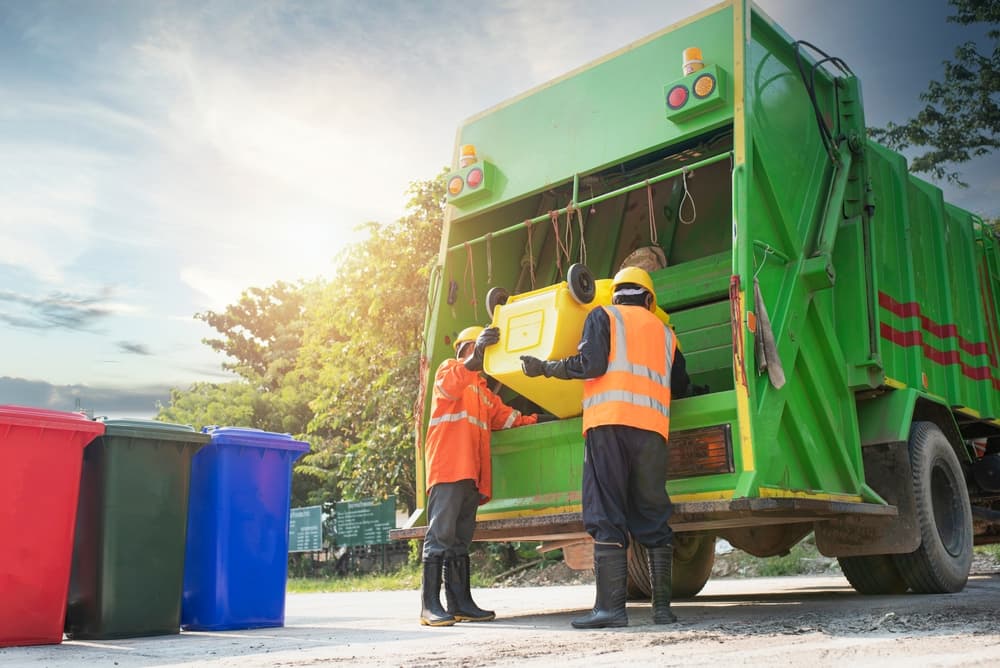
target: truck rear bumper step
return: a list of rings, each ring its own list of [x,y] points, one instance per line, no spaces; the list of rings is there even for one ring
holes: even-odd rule
[[[897,506],[800,498],[743,498],[732,500],[687,502],[675,503],[670,525],[676,531],[694,531],[764,525],[818,521],[852,515],[857,516],[893,518],[897,515]],[[534,540],[556,540],[574,537],[586,537],[580,512],[562,514],[478,521],[473,539],[480,541]],[[423,539],[427,526],[390,530],[390,540]]]

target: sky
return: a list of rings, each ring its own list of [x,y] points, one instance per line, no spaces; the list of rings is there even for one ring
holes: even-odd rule
[[[200,341],[216,333],[193,314],[226,308],[248,287],[334,275],[337,254],[360,236],[355,227],[370,220],[389,224],[404,214],[407,183],[434,177],[452,158],[456,129],[464,119],[713,5],[713,1],[616,0],[500,0],[488,3],[440,1],[116,0],[0,0],[0,402],[72,410],[78,405],[110,417],[155,416],[156,402],[169,400],[169,388],[233,378],[220,368],[224,358]],[[945,22],[952,9],[942,0],[760,0],[759,6],[790,34],[843,58],[860,78],[869,126],[908,119],[919,108],[919,95],[959,43],[986,32]],[[948,200],[987,217],[1000,217],[1000,162],[992,158],[960,167],[967,191],[944,185]]]

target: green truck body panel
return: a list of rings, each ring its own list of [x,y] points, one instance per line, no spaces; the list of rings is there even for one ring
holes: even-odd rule
[[[487,323],[486,292],[498,285],[515,294],[562,281],[571,262],[584,262],[597,278],[610,277],[633,250],[655,244],[665,252],[667,267],[651,272],[661,307],[670,314],[694,383],[709,385],[710,393],[673,401],[671,434],[720,425],[729,427],[733,470],[671,479],[667,489],[681,503],[766,496],[884,504],[867,485],[861,449],[866,445],[906,440],[918,401],[945,406],[962,438],[1000,436],[1000,243],[975,215],[945,203],[939,189],[908,174],[903,157],[867,140],[860,83],[849,71],[815,70],[815,107],[798,68],[795,41],[753,6],[728,1],[469,120],[460,128],[457,145],[472,144],[492,170],[488,193],[449,206],[439,265],[433,278],[424,340],[428,374],[423,406],[425,432],[434,369],[453,352],[450,343],[463,327]],[[493,433],[493,500],[479,509],[479,520],[579,511],[583,444],[579,417]],[[670,90],[679,82],[695,87],[681,70],[681,53],[689,46],[699,46],[711,71],[721,71],[717,101],[678,117],[667,105]],[[767,316],[778,357],[758,366]],[[827,150],[816,117],[826,124],[835,140]],[[418,486],[423,484],[421,441],[417,442]],[[771,380],[779,365],[787,381],[780,388]],[[801,55],[807,76],[816,60]]]

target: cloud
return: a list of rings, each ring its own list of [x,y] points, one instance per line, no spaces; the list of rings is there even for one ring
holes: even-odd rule
[[[153,354],[149,348],[144,344],[135,342],[123,341],[118,341],[116,344],[121,352],[145,356],[148,356]]]
[[[108,307],[107,303],[111,288],[107,288],[98,296],[83,296],[64,293],[54,293],[44,298],[36,298],[6,290],[0,292],[0,304],[7,303],[7,309],[0,311],[0,320],[16,327],[41,330],[48,329],[91,330],[95,324],[112,313],[112,309]]]
[[[71,385],[54,385],[46,382],[3,376],[0,380],[0,403],[67,411],[73,411],[82,408],[92,411],[96,415],[115,417],[125,415],[139,415],[150,418],[156,416],[158,404],[168,405],[170,400],[170,388],[165,386],[151,386],[123,388],[77,384]]]

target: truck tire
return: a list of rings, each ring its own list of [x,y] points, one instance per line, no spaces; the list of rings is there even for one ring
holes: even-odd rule
[[[628,600],[649,600],[651,596],[651,583],[648,570],[648,562],[646,548],[632,539],[627,552],[627,569],[628,573],[627,584],[627,592]]]
[[[907,592],[909,585],[902,577],[894,562],[892,555],[872,555],[868,556],[840,557],[838,559],[843,574],[857,592],[866,595],[899,595]]]
[[[910,554],[894,555],[893,559],[902,577],[915,593],[954,593],[963,589],[967,581],[972,559],[973,537],[972,515],[965,478],[957,457],[950,444],[938,427],[930,422],[915,422],[911,428],[909,442],[909,452],[917,520],[921,536],[921,546]]]
[[[697,595],[708,581],[714,564],[715,550],[715,536],[699,534],[674,534],[674,551],[672,567],[672,599],[691,598]],[[649,575],[646,548],[635,542],[631,542],[628,552],[628,600],[648,600],[651,596],[651,584]]]
[[[715,558],[715,545],[716,539],[715,535],[697,534],[675,534],[672,576],[672,597],[676,599],[693,598],[701,591],[711,576]]]

